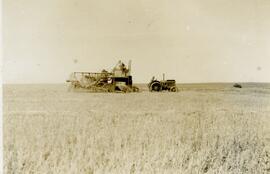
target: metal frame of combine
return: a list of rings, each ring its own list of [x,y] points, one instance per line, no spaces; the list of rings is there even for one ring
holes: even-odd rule
[[[129,66],[127,69],[125,66],[120,60],[111,72],[107,72],[106,69],[99,73],[89,72],[73,72],[70,76],[70,77],[66,82],[70,82],[70,88],[68,89],[77,90],[82,89],[86,90],[90,92],[138,92],[139,88],[135,86],[133,86],[132,77],[130,74],[131,70],[131,61],[129,62]]]

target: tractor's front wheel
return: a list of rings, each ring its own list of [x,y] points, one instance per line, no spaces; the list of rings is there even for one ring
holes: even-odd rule
[[[177,92],[178,91],[177,87],[174,86],[170,88],[170,92]]]

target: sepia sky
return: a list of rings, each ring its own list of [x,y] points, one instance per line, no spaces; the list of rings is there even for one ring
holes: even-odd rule
[[[132,62],[132,73],[134,81],[138,83],[147,82],[154,76],[161,78],[164,71],[167,78],[174,78],[180,83],[203,82],[270,82],[270,0],[264,0],[128,0],[3,0],[3,24],[4,54],[3,65],[4,83],[63,83],[72,71],[85,71],[98,72],[105,68],[109,70],[121,59],[127,63],[130,58]]]

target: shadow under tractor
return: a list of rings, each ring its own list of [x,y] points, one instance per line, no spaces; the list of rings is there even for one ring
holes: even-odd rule
[[[155,79],[155,77],[153,77],[148,85],[149,91],[152,92],[158,92],[166,90],[170,92],[177,92],[178,90],[177,86],[176,85],[176,81],[174,80],[165,80],[165,76],[163,73],[163,80],[159,81],[160,80]]]

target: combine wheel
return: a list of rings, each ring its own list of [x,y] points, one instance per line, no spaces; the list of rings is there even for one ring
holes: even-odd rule
[[[139,88],[135,86],[132,86],[132,92],[139,92]]]
[[[80,88],[81,86],[80,82],[76,81],[72,82],[72,85],[74,89]]]
[[[99,82],[95,85],[98,87],[103,87],[105,84],[106,83],[100,82]]]

